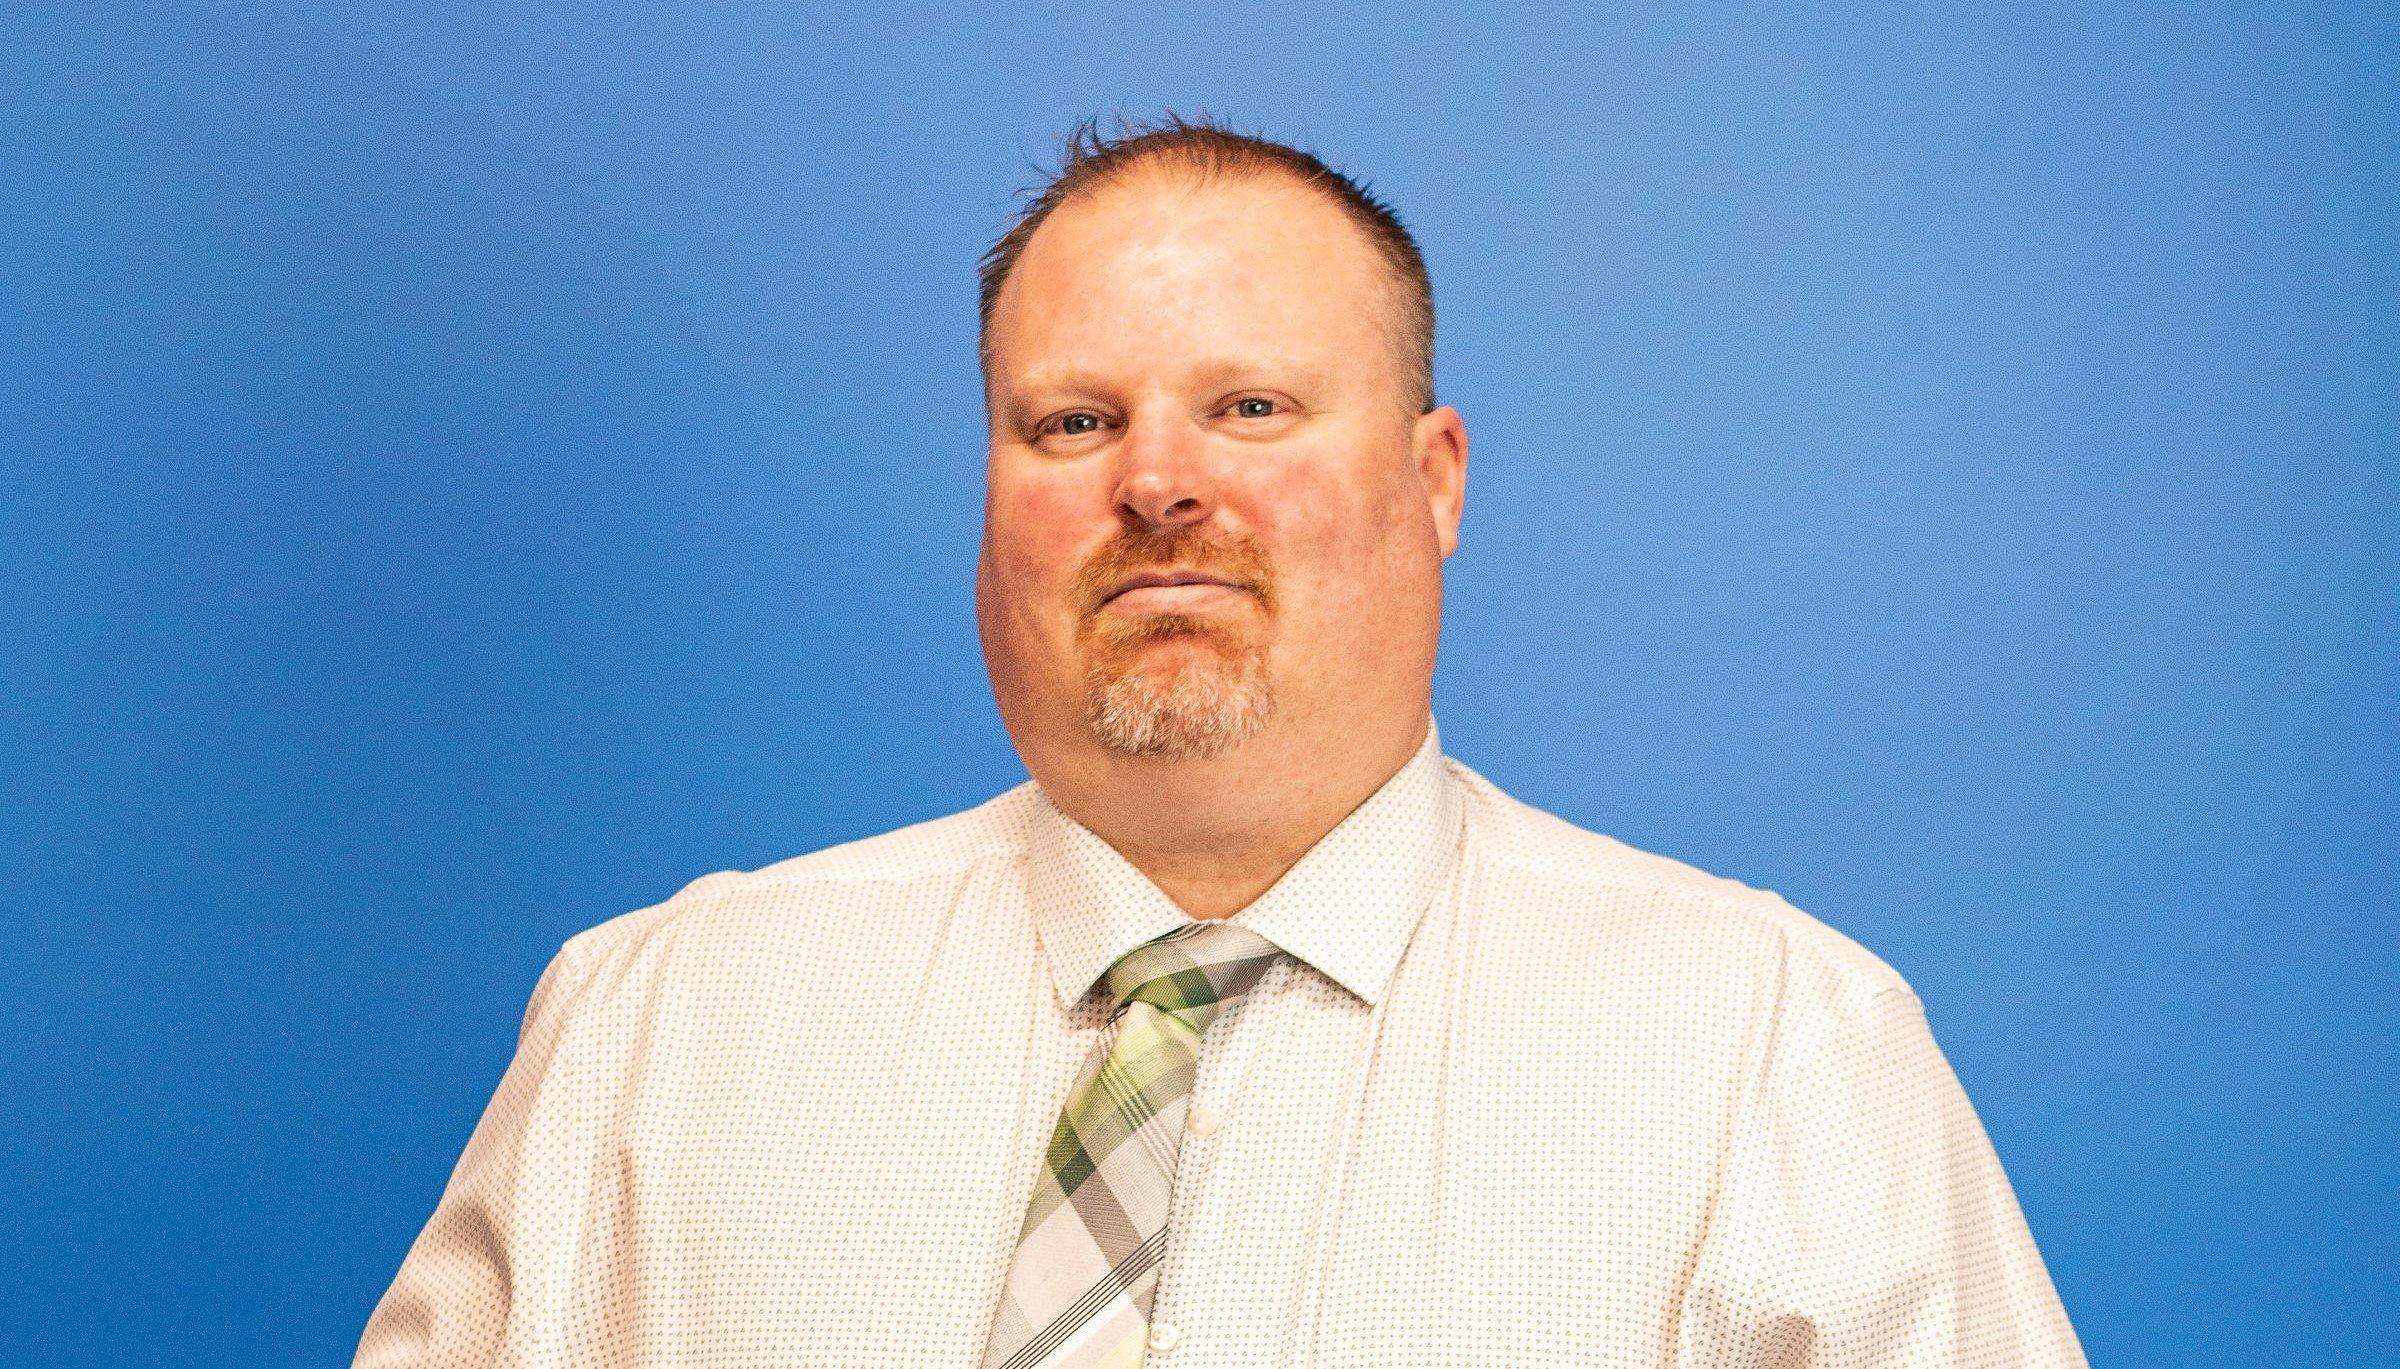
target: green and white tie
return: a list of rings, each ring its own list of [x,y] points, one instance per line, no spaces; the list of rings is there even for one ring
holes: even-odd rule
[[[1143,1361],[1166,1236],[1167,1218],[1202,1034],[1217,1015],[1257,983],[1281,952],[1273,943],[1241,926],[1213,920],[1193,922],[1133,949],[1110,966],[1105,982],[1117,1006],[1068,1094],[1027,1211],[983,1361],[985,1369],[1132,1369]]]

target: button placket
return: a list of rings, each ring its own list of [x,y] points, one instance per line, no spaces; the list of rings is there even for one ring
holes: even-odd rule
[[[1190,1103],[1186,1117],[1186,1129],[1194,1135],[1204,1137],[1214,1134],[1222,1124],[1222,1117],[1195,1099]]]
[[[1185,1259],[1208,1257],[1194,1248],[1199,1246],[1218,1146],[1199,1142],[1220,1132],[1226,1124],[1226,1113],[1201,1103],[1202,1080],[1230,1079],[1235,1090],[1255,1050],[1252,1033],[1235,1030],[1265,992],[1269,997],[1291,973],[1291,959],[1281,960],[1210,1029],[1217,1033],[1234,1033],[1209,1053],[1207,1067],[1196,1076],[1184,1117],[1185,1142],[1177,1172],[1174,1201],[1178,1206],[1177,1239],[1170,1243],[1162,1266],[1162,1279],[1152,1308],[1153,1321],[1145,1344],[1151,1354],[1163,1356],[1184,1340],[1186,1330],[1171,1313],[1178,1273]]]

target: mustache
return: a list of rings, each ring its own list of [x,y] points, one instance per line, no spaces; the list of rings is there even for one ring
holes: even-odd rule
[[[1229,533],[1166,532],[1146,527],[1131,527],[1110,540],[1085,563],[1075,576],[1074,593],[1085,614],[1097,613],[1113,587],[1127,577],[1144,571],[1183,568],[1223,577],[1252,589],[1270,612],[1275,606],[1275,574],[1271,559],[1262,545],[1246,535]]]

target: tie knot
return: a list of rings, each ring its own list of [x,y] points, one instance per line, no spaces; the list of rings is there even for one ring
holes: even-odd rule
[[[1250,990],[1282,952],[1275,944],[1245,927],[1218,920],[1203,920],[1179,928],[1134,948],[1114,962],[1106,973],[1107,987],[1118,1008],[1136,1000],[1149,1003],[1202,1032],[1221,1010]]]

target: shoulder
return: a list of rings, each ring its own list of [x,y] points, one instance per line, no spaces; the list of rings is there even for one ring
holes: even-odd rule
[[[965,881],[1021,862],[1027,821],[1036,793],[1029,781],[969,809],[787,858],[756,869],[716,871],[696,877],[659,903],[621,914],[568,938],[557,954],[560,976],[587,980],[604,968],[658,959],[672,950],[680,957],[775,957],[803,949],[835,959],[876,944],[905,944],[908,926],[946,913]]]
[[[1634,959],[1663,981],[1715,977],[1741,981],[1782,1000],[1815,1000],[1838,1012],[1857,1011],[1884,994],[1911,992],[1904,976],[1867,947],[1778,894],[1582,827],[1514,797],[1468,767],[1449,759],[1480,838],[1479,866],[1493,914],[1511,933],[1536,939],[1554,951],[1618,962]]]

